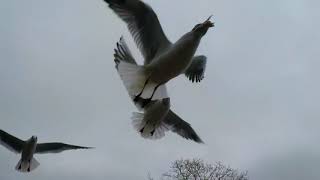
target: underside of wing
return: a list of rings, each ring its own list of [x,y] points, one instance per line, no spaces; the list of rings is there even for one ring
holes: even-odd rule
[[[15,153],[20,153],[22,150],[25,142],[24,141],[19,139],[0,129],[0,144],[7,148],[9,150]]]
[[[119,43],[118,41],[116,45],[117,46],[114,50],[114,60],[116,64],[116,68],[118,69],[118,65],[120,61],[122,61],[133,64],[137,64],[135,59],[133,57],[130,50],[127,45],[123,37],[120,37]]]
[[[105,0],[106,3],[108,3],[110,8],[126,23],[129,30],[134,39],[136,44],[145,58],[145,64],[148,64],[154,57],[162,49],[166,48],[171,45],[170,41],[167,38],[164,33],[157,16],[151,7],[139,0]]]
[[[41,143],[37,145],[35,153],[59,153],[66,150],[86,149],[90,149],[93,147],[86,147],[73,145],[56,142],[52,142],[54,143]]]
[[[164,119],[163,122],[169,126],[171,130],[186,139],[190,139],[198,143],[203,143],[203,142],[191,126],[191,125],[183,120],[177,115],[172,111],[170,110],[167,115]]]
[[[206,66],[206,56],[200,55],[202,56],[197,56],[193,57],[192,63],[191,64],[185,72],[185,74],[190,81],[195,82],[199,82],[204,78],[204,74]]]

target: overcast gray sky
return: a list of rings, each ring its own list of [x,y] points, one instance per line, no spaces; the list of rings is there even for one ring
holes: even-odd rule
[[[70,151],[59,154],[36,155],[41,166],[30,174],[20,174],[13,169],[20,157],[0,147],[0,180],[39,179],[91,179],[138,180],[145,179],[149,171],[155,178],[167,171],[172,161],[179,158],[202,158],[208,162],[221,161],[231,167],[249,171],[250,178],[254,180],[296,180],[301,179],[316,180],[320,179],[319,111],[320,93],[319,78],[320,2],[316,0],[204,0],[198,1],[178,0],[144,1],[151,5],[156,12],[169,39],[173,42],[198,23],[212,14],[217,26],[209,30],[199,46],[197,54],[204,54],[208,57],[207,72],[201,84],[191,84],[183,75],[169,83],[169,92],[171,97],[172,109],[192,125],[206,144],[201,145],[185,140],[169,132],[163,139],[156,141],[145,140],[138,135],[132,127],[130,117],[135,108],[130,101],[114,67],[113,58],[113,47],[122,34],[129,43],[131,51],[142,60],[124,24],[107,6],[102,0],[34,0],[24,1],[14,0],[6,1],[2,0],[0,6],[0,128],[25,140],[32,135],[37,135],[39,142],[56,141],[97,147],[93,150],[83,151]]]

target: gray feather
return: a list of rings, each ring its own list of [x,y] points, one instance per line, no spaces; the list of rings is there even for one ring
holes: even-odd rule
[[[24,141],[19,139],[0,129],[0,144],[7,148],[9,150],[15,153],[20,153],[22,150],[25,143]]]
[[[190,139],[194,141],[200,143],[204,143],[193,129],[190,124],[181,119],[181,118],[172,111],[170,110],[167,115],[164,119],[163,122],[169,126],[171,126],[171,130],[174,132],[187,139]]]
[[[66,150],[84,149],[90,149],[93,147],[86,147],[73,145],[56,142],[52,142],[54,143],[42,143],[38,144],[36,148],[35,153],[59,153]]]
[[[110,8],[126,23],[129,30],[134,39],[136,44],[140,50],[143,55],[145,60],[145,64],[149,64],[156,54],[160,52],[164,49],[171,45],[170,41],[167,38],[164,33],[157,16],[151,7],[139,0],[105,0],[106,3],[108,3]]]
[[[185,72],[185,74],[188,78],[190,81],[195,82],[199,82],[204,78],[204,74],[206,66],[206,62],[207,60],[206,56],[200,55],[202,56],[197,56],[193,57],[192,63],[191,64]]]

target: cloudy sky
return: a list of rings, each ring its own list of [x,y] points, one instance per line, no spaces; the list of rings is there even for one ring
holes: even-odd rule
[[[89,151],[70,151],[59,154],[41,155],[35,156],[42,165],[30,174],[22,174],[15,171],[14,167],[19,160],[18,156],[0,146],[0,179],[9,180],[29,179],[36,180],[45,179],[96,180],[109,179],[120,180],[127,179],[138,180],[145,179],[148,173],[156,177],[167,171],[172,160],[183,158],[202,158],[208,162],[220,161],[234,168],[249,171],[250,178],[256,180],[293,180],[304,179],[313,180],[320,179],[319,111],[320,93],[319,78],[320,2],[313,0],[203,0],[199,1],[175,0],[146,0],[156,12],[169,39],[175,41],[196,24],[212,14],[217,27],[209,30],[199,46],[197,54],[205,54],[208,58],[207,69],[205,79],[199,84],[192,84],[182,75],[168,84],[173,110],[191,124],[205,142],[201,145],[185,140],[169,132],[163,139],[156,141],[142,139],[132,128],[130,117],[135,108],[129,100],[127,93],[115,70],[112,55],[116,42],[122,34],[127,40],[134,55],[142,62],[141,56],[133,43],[124,23],[118,19],[102,0],[31,0],[27,1],[11,0],[0,2],[0,128],[25,140],[32,135],[37,135],[39,142],[56,141],[97,147]]]

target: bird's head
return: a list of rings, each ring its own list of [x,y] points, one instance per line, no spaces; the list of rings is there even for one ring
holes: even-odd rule
[[[30,142],[35,143],[37,142],[37,136],[32,136],[29,140]]]
[[[203,36],[204,36],[210,27],[214,27],[214,23],[210,21],[210,19],[212,16],[213,15],[209,16],[209,18],[202,23],[200,23],[196,25],[195,26],[192,30],[192,32],[197,34],[198,35],[202,37]]]

